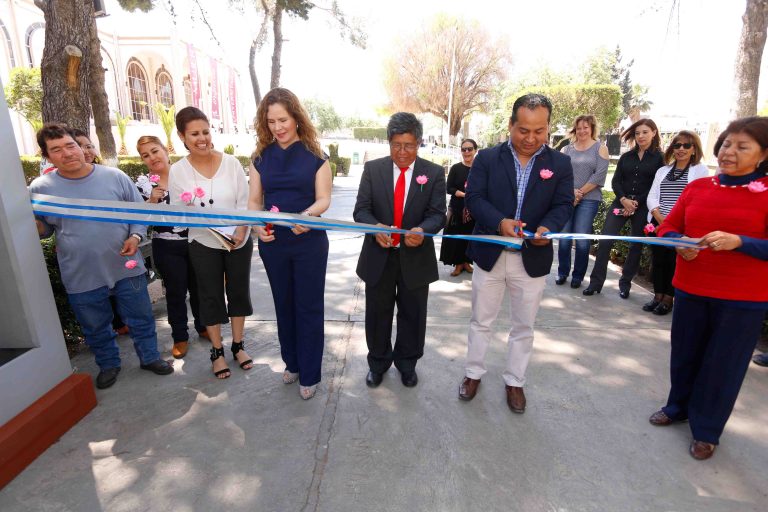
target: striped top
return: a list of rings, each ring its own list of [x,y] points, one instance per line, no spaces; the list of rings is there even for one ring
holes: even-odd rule
[[[688,185],[688,177],[689,167],[682,170],[672,168],[663,179],[660,184],[660,193],[659,210],[662,215],[666,217],[670,212],[682,193],[683,189]]]
[[[605,183],[609,161],[598,154],[601,146],[600,142],[596,141],[593,145],[583,151],[577,150],[573,144],[566,146],[563,152],[571,158],[571,163],[573,168],[574,182],[574,188],[579,188],[588,182],[598,186],[586,194],[582,199],[602,201],[602,196],[601,189]]]

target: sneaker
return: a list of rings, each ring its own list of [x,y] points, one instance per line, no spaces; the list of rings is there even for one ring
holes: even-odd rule
[[[110,368],[100,371],[96,379],[96,387],[99,389],[105,389],[110,387],[115,384],[119,373],[121,369],[120,367],[113,367],[115,368]]]

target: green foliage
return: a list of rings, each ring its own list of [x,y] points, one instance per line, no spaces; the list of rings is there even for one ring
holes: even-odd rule
[[[155,111],[166,136],[166,143],[169,153],[173,153],[175,151],[172,143],[171,137],[175,124],[175,106],[173,105],[167,107],[161,103],[156,103],[153,107]],[[125,136],[121,135],[121,141]]]
[[[304,101],[304,105],[316,129],[322,134],[342,128],[342,119],[335,110],[332,104],[316,99],[309,99]]]
[[[338,151],[339,145],[337,144],[330,144],[328,145],[329,155],[329,159],[331,162],[335,162],[339,155],[338,156]]]
[[[353,130],[353,137],[358,140],[372,140],[376,139],[381,140],[386,140],[387,138],[386,128],[382,127],[354,127]]]
[[[140,10],[143,12],[148,12],[152,10],[154,6],[156,0],[118,0],[119,5],[120,3],[121,8],[129,12],[132,12],[136,10]]]
[[[763,105],[763,106],[757,114],[757,115],[762,116],[768,116],[768,101],[767,99]]]
[[[55,237],[51,237],[40,242],[49,276],[59,318],[66,343],[70,346],[78,344],[83,341],[83,333],[69,304],[67,293],[62,282],[57,260],[57,256],[55,246]]]
[[[16,67],[11,70],[8,83],[4,88],[5,97],[9,107],[15,110],[30,123],[36,131],[42,126],[42,115],[43,93],[40,68]]]
[[[231,144],[229,144],[223,148],[223,151],[225,154],[234,155],[235,149],[233,145]]]
[[[329,163],[330,163],[333,176],[340,175],[348,175],[351,165],[351,158],[347,157],[340,157],[338,152],[339,144],[328,144],[329,158]]]
[[[374,126],[378,123],[375,121],[370,119],[366,119],[356,116],[352,116],[343,120],[344,127],[349,128]]]

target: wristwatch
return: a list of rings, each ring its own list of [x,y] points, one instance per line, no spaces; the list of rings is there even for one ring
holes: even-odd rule
[[[141,234],[137,233],[133,233],[129,236],[136,238],[140,244],[142,242],[144,237]]]

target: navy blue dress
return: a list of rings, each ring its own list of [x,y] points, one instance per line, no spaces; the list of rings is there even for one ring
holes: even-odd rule
[[[324,345],[324,290],[329,244],[325,231],[313,230],[297,236],[289,228],[274,226],[275,240],[267,243],[259,242],[258,249],[270,283],[275,306],[281,355],[288,371],[299,374],[299,381],[302,386],[311,386],[321,381],[321,367]],[[264,208],[269,211],[274,205],[283,213],[301,213],[315,202],[315,176],[325,161],[312,153],[298,140],[284,150],[276,142],[267,147],[254,161],[254,166],[259,174],[264,195]]]

